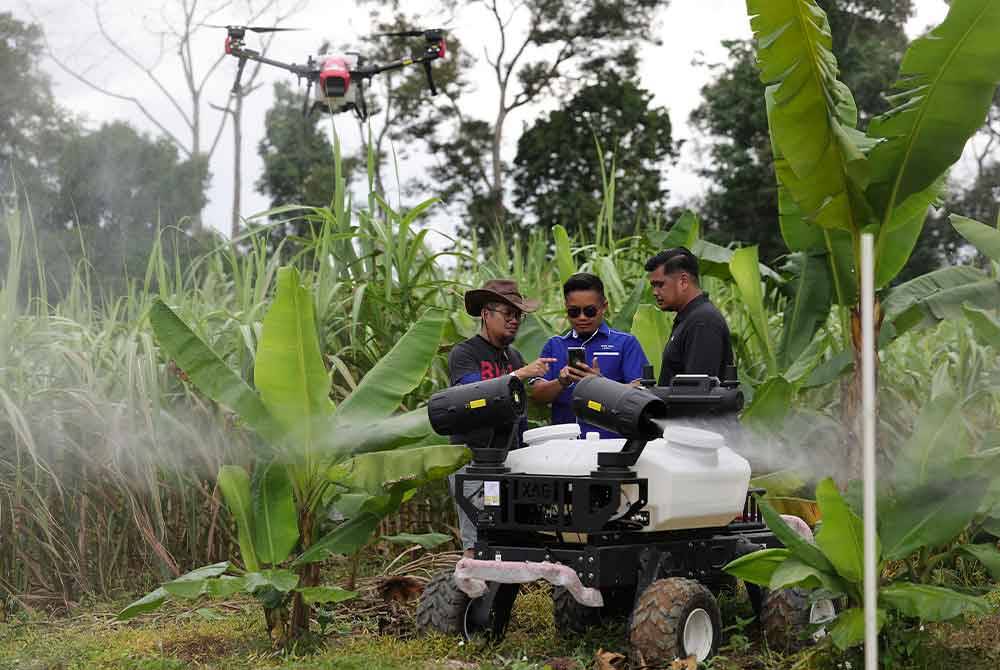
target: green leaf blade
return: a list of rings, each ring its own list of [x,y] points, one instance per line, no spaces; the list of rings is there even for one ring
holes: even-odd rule
[[[414,390],[426,374],[441,342],[446,319],[442,312],[430,309],[407,331],[399,341],[363,378],[351,395],[337,408],[336,417],[339,426],[359,425],[389,416],[398,409],[404,397]]]
[[[817,502],[823,515],[823,524],[816,537],[816,542],[833,565],[839,575],[850,582],[859,583],[863,580],[864,558],[863,524],[861,518],[850,509],[831,478],[824,478],[816,488]],[[877,544],[875,548],[877,562],[879,550]]]
[[[240,466],[221,466],[217,479],[223,498],[231,516],[235,519],[237,526],[237,538],[244,564],[247,570],[252,572],[259,569],[259,563],[253,542],[254,532],[252,505],[249,474]]]
[[[905,54],[894,89],[900,91],[893,96],[893,108],[871,122],[868,133],[871,137],[884,140],[871,152],[872,174],[871,197],[879,205],[883,220],[888,220],[898,203],[927,188],[958,160],[968,139],[982,126],[1000,78],[1000,42],[995,38],[1000,32],[1000,0],[960,0],[952,3],[945,20],[928,34],[914,41]]]
[[[299,539],[298,518],[292,483],[285,466],[276,462],[266,465],[257,483],[257,489],[253,499],[254,521],[254,544],[260,563],[276,565],[285,560],[294,548]]]

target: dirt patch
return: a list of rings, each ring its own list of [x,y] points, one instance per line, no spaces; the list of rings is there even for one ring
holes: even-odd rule
[[[175,658],[190,664],[214,661],[230,655],[238,648],[239,642],[233,638],[208,634],[203,634],[184,638],[167,640],[162,643],[161,651],[163,656]]]

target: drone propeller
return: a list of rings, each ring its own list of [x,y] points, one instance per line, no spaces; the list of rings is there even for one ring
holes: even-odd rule
[[[294,28],[274,27],[248,26],[226,25],[203,24],[207,27],[216,28],[224,28],[231,31],[249,31],[257,33],[281,32],[286,31],[303,31],[307,29]]]
[[[410,30],[390,32],[375,33],[372,37],[424,37],[429,40],[435,41],[442,38],[444,30],[440,29],[416,30]]]

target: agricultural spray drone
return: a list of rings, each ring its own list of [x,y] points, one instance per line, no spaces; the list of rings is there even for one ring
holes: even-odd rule
[[[431,66],[432,61],[446,56],[446,45],[443,29],[420,30],[380,33],[375,36],[396,37],[424,37],[424,47],[422,53],[381,64],[368,64],[360,53],[352,52],[336,55],[309,56],[305,64],[287,63],[263,57],[258,51],[246,48],[244,40],[247,31],[258,33],[279,32],[297,30],[290,28],[239,26],[211,26],[227,28],[225,52],[238,59],[238,68],[232,92],[239,93],[242,73],[247,61],[251,60],[284,69],[307,81],[307,102],[314,91],[312,106],[308,111],[328,111],[332,114],[352,110],[363,121],[368,114],[363,87],[374,75],[416,64],[423,66],[431,96],[437,93]]]

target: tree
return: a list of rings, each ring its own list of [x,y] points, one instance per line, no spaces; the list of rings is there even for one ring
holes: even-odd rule
[[[455,35],[447,34],[445,58],[432,62],[433,79],[438,93],[436,97],[431,97],[425,71],[420,67],[407,67],[379,75],[367,89],[367,101],[370,115],[369,119],[358,123],[363,155],[361,159],[366,160],[370,144],[376,159],[374,165],[374,183],[378,192],[385,193],[382,167],[391,161],[385,143],[392,141],[394,157],[406,159],[410,147],[424,145],[428,138],[435,137],[438,127],[453,123],[460,113],[459,101],[470,84],[461,74],[470,70],[474,62]],[[437,24],[422,16],[402,13],[395,7],[395,14],[383,20],[375,20],[375,35],[366,39],[364,54],[367,62],[384,63],[414,52],[424,44],[412,38],[384,34],[426,28]],[[428,186],[417,179],[417,187],[426,192]],[[445,9],[453,9],[453,2],[445,3]]]
[[[498,0],[473,0],[463,7],[485,12],[489,25],[493,26],[493,47],[484,47],[484,57],[492,72],[490,85],[496,88],[497,104],[489,119],[471,118],[455,109],[452,123],[438,125],[424,136],[430,153],[439,159],[430,170],[428,181],[449,204],[460,208],[465,230],[484,232],[499,226],[516,228],[518,223],[508,208],[506,194],[509,187],[509,166],[501,155],[510,119],[518,110],[538,100],[543,93],[566,95],[574,88],[574,77],[579,77],[587,62],[621,52],[651,36],[649,29],[658,10],[667,4],[662,0],[529,0],[522,2],[502,2]]]
[[[209,175],[205,158],[182,159],[176,146],[166,138],[152,139],[123,121],[103,125],[95,132],[82,135],[67,142],[58,165],[59,189],[53,226],[44,244],[50,251],[60,246],[71,260],[84,254],[105,289],[114,292],[126,278],[143,277],[150,251],[161,229],[191,229],[191,223],[204,206]],[[65,275],[53,278],[58,286],[69,278]],[[180,244],[184,237],[169,236]]]
[[[252,68],[246,89],[230,90],[222,115],[209,141],[206,136],[203,106],[207,86],[227,55],[223,52],[204,66],[197,61],[192,45],[198,31],[234,3],[230,0],[219,0],[206,6],[199,4],[198,0],[180,0],[174,5],[165,5],[160,10],[158,23],[163,29],[155,31],[154,38],[143,41],[143,45],[158,44],[160,49],[147,53],[135,51],[109,30],[99,0],[93,6],[95,21],[102,39],[115,57],[142,74],[159,92],[163,99],[155,103],[113,86],[102,84],[83,67],[60,56],[51,47],[47,49],[49,56],[64,72],[103,95],[130,103],[189,159],[203,159],[210,162],[221,136],[227,117],[233,115],[238,124],[244,96],[252,90],[251,86],[257,70]],[[295,10],[282,14],[278,8],[280,0],[265,0],[260,4],[247,0],[243,5],[250,24],[262,20],[275,10],[274,26]],[[182,72],[187,101],[179,96],[160,67],[166,53],[175,53]],[[176,114],[190,134],[187,139],[171,131],[171,118]],[[200,230],[200,211],[193,221],[195,231]],[[241,140],[239,126],[235,129],[237,142]],[[234,197],[234,205],[239,206],[238,190]],[[238,143],[236,161],[241,156]],[[192,188],[198,189],[198,182],[192,182]],[[239,178],[233,186],[240,188]],[[238,211],[232,217],[238,219]],[[236,174],[241,174],[237,165]]]
[[[257,146],[265,167],[256,185],[258,192],[269,196],[272,209],[285,205],[327,206],[333,198],[337,176],[334,149],[326,130],[320,122],[327,117],[318,112],[304,113],[307,101],[304,94],[293,90],[286,81],[274,84],[274,104],[265,116],[265,136]],[[271,238],[276,243],[287,235],[307,235],[308,223],[299,219],[290,222],[287,215],[272,217],[272,222],[285,221],[272,229]],[[340,162],[349,183],[352,168],[358,159],[346,159]]]
[[[777,227],[777,192],[773,177],[773,161],[764,102],[759,93],[759,75],[752,43],[741,41],[724,42],[730,53],[729,63],[715,80],[702,88],[703,102],[691,114],[692,124],[717,139],[709,149],[710,163],[698,172],[712,182],[701,209],[711,236],[722,243],[735,239],[759,246],[762,261],[769,264],[787,251]],[[859,128],[866,127],[869,119],[887,110],[887,102],[881,95],[892,83],[907,42],[903,28],[912,11],[912,2],[885,0],[821,0],[816,4],[827,12],[832,38],[831,49],[839,64],[845,82],[854,94],[859,120]]]
[[[0,108],[3,112],[0,116],[0,193],[7,194],[14,178],[17,182],[20,209],[27,211],[29,202],[34,222],[47,224],[56,187],[56,166],[63,142],[78,131],[68,113],[57,105],[51,92],[51,81],[42,71],[39,63],[43,53],[42,32],[39,26],[15,20],[10,12],[1,12],[0,17]]]
[[[621,228],[630,229],[635,222],[663,212],[667,193],[663,186],[663,164],[676,155],[668,112],[662,107],[650,108],[652,94],[639,86],[636,81],[611,75],[583,88],[564,106],[537,121],[520,135],[515,162],[515,205],[530,211],[537,225],[548,227],[561,224],[573,233],[587,230],[599,218],[602,202],[603,173],[615,176],[615,217]],[[603,156],[599,157],[596,142],[601,144]]]

